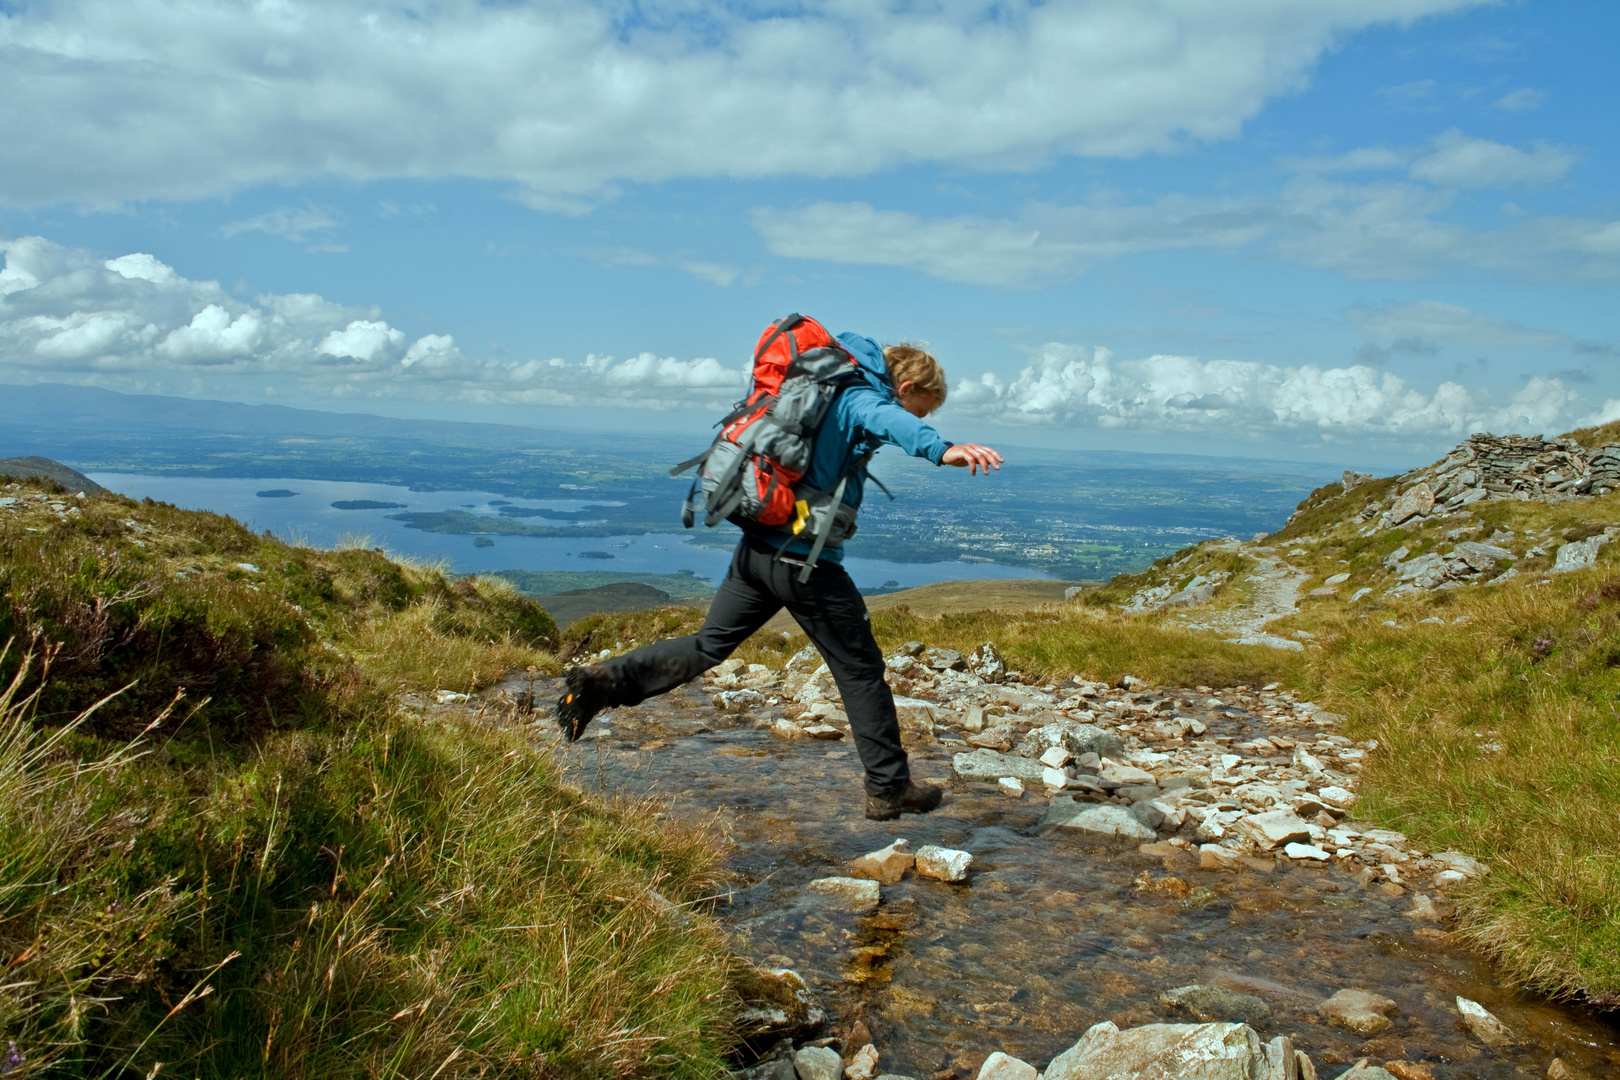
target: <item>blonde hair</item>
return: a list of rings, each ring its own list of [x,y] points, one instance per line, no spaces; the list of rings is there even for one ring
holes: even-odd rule
[[[939,362],[926,350],[908,341],[894,345],[886,346],[883,350],[885,362],[892,382],[897,391],[903,383],[912,382],[914,392],[936,400],[941,405],[945,402],[948,387],[945,374]]]

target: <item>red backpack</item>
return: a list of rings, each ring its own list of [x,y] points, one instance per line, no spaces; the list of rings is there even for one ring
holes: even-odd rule
[[[720,433],[706,452],[671,469],[671,476],[701,465],[682,508],[683,525],[692,527],[701,506],[707,527],[726,519],[746,529],[786,530],[796,535],[808,529],[816,539],[803,575],[805,579],[826,543],[839,544],[854,532],[854,510],[841,502],[848,477],[841,479],[833,493],[800,489],[800,482],[811,461],[816,435],[839,391],[862,378],[857,360],[816,321],[796,313],[772,324],[761,336],[754,355],[751,392],[719,425]]]

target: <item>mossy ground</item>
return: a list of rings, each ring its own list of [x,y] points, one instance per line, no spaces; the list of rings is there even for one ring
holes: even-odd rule
[[[698,903],[716,889],[721,851],[715,833],[664,819],[656,806],[619,804],[580,793],[515,727],[408,716],[393,705],[401,691],[475,688],[518,666],[556,670],[555,631],[543,612],[503,583],[457,579],[368,550],[315,551],[254,535],[228,519],[105,495],[78,500],[29,484],[13,485],[0,534],[0,614],[14,643],[0,658],[11,689],[0,700],[0,1040],[23,1059],[6,1076],[358,1076],[709,1077],[724,1067],[733,997],[723,936]]]

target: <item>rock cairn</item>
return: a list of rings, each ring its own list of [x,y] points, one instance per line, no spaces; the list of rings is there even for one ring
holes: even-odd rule
[[[1536,500],[1606,494],[1620,486],[1620,443],[1610,443],[1590,451],[1571,441],[1534,436],[1495,436],[1487,433],[1474,435],[1451,451],[1444,459],[1415,475],[1420,482],[1407,490],[1407,496],[1427,486],[1429,506],[1449,512],[1490,497]],[[1384,515],[1384,527],[1392,527],[1429,508],[1418,509],[1425,496],[1420,493],[1411,501],[1405,495]]]

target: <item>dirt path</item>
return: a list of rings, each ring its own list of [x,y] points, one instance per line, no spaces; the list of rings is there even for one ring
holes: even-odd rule
[[[1255,559],[1258,565],[1248,576],[1247,583],[1251,594],[1248,602],[1241,606],[1218,611],[1203,612],[1187,621],[1187,626],[1225,634],[1245,644],[1263,644],[1295,650],[1303,648],[1300,642],[1268,633],[1264,628],[1271,621],[1294,612],[1297,606],[1300,587],[1307,576],[1305,572],[1286,563],[1273,548],[1230,544],[1221,546],[1221,550],[1240,552]]]

